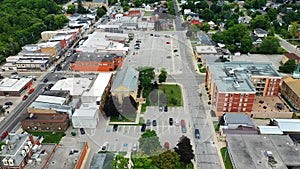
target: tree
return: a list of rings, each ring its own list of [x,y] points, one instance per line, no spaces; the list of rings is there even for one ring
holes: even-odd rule
[[[186,36],[189,38],[192,37],[193,34],[191,30],[189,30],[186,32]]]
[[[165,68],[162,68],[158,77],[159,81],[159,83],[161,83],[166,82],[167,76],[167,72]]]
[[[102,8],[97,8],[97,10],[96,15],[98,19],[105,15],[107,11]]]
[[[155,131],[147,129],[141,136],[139,139],[139,144],[140,148],[145,154],[150,155],[156,153],[160,148],[161,150],[161,146],[159,140],[159,139]]]
[[[111,163],[111,168],[114,169],[129,169],[128,167],[129,159],[124,157],[123,155],[116,155],[115,158]]]
[[[279,39],[275,37],[269,36],[267,36],[263,41],[262,43],[257,50],[258,50],[258,52],[265,54],[274,54],[278,53],[278,49],[280,46]]]
[[[135,0],[134,2],[134,6],[137,7],[141,7],[143,3],[143,1],[141,0]]]
[[[186,164],[190,163],[191,161],[194,157],[194,155],[192,147],[190,140],[190,139],[185,136],[182,136],[179,141],[177,145],[178,146],[174,148],[176,153],[178,153],[180,157],[180,161]]]
[[[79,0],[77,2],[78,4],[77,9],[77,13],[84,14],[89,13],[89,11],[85,8],[83,7],[82,2],[83,1]]]
[[[134,165],[134,169],[158,169],[157,167],[152,164],[152,158],[148,157],[144,157],[142,156],[140,157],[132,157],[132,160]]]
[[[153,156],[152,159],[153,160],[152,163],[156,166],[161,169],[176,169],[180,167],[179,155],[175,152],[170,150],[168,150],[156,156]]]
[[[292,22],[290,27],[289,30],[289,31],[293,38],[292,37],[293,41],[295,40],[295,36],[298,35],[299,37],[298,33],[299,35],[299,27],[298,22]]]
[[[76,11],[75,5],[71,4],[72,5],[68,5],[67,8],[66,13],[69,14],[74,14]]]
[[[208,32],[210,29],[210,25],[208,23],[204,23],[203,26],[202,30],[206,32]]]
[[[270,23],[269,18],[265,15],[257,15],[255,18],[250,21],[250,23],[251,27],[255,29],[256,28],[260,28],[266,30],[268,30],[269,26],[270,28]]]
[[[154,68],[152,67],[146,66],[144,67],[138,67],[137,69],[139,72],[139,81],[141,86],[145,89],[150,89],[151,91],[152,83],[153,79],[154,81],[155,75]]]
[[[213,19],[215,14],[214,13],[213,11],[209,9],[206,9],[202,11],[201,14],[202,19],[206,20],[204,21],[209,21]]]
[[[296,68],[296,63],[294,59],[291,59],[289,60],[283,65],[279,67],[279,71],[285,73],[292,73]]]
[[[276,20],[278,12],[276,9],[272,8],[267,11],[267,15],[268,15],[271,21],[272,21]]]

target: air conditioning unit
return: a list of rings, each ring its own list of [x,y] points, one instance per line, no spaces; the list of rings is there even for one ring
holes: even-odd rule
[[[26,157],[26,154],[27,156],[26,150],[22,149],[21,151],[21,155],[24,157]]]
[[[2,161],[2,163],[5,165],[3,166],[8,166],[8,161],[5,157]]]
[[[14,161],[11,157],[8,161],[9,165],[10,166],[14,166]]]
[[[32,148],[33,145],[32,145],[31,141],[28,141],[27,144],[29,147],[30,148]]]
[[[25,146],[25,149],[28,154],[29,151],[29,146]]]

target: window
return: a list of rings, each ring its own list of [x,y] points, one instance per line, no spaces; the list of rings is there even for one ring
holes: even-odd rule
[[[247,103],[244,103],[244,106],[247,106]]]
[[[228,100],[228,98],[225,98],[226,103]]]
[[[224,103],[224,106],[227,106],[227,103]]]
[[[225,108],[224,106],[223,111],[226,111],[226,107]]]
[[[225,95],[227,98],[228,94],[228,93],[226,93]]]
[[[243,108],[243,111],[246,111],[246,108]]]
[[[245,98],[245,102],[249,101],[248,100],[248,98]]]

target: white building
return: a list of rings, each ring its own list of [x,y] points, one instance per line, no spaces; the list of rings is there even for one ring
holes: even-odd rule
[[[76,109],[72,117],[72,126],[75,128],[96,128],[99,121],[99,111],[97,107],[98,106],[93,103],[89,104],[88,103],[84,103],[79,109]]]

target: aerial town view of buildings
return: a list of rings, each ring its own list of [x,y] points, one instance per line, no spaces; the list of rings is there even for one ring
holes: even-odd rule
[[[85,168],[96,169],[242,169],[300,169],[300,163],[300,60],[300,0],[230,0],[226,1],[214,0],[89,0],[3,0],[1,4],[0,43],[0,169],[24,168],[33,169],[81,169]]]

